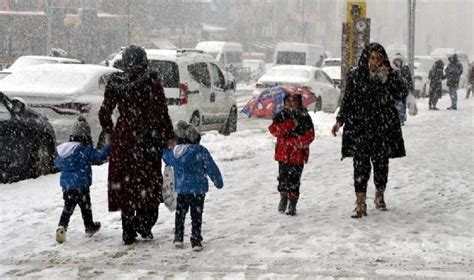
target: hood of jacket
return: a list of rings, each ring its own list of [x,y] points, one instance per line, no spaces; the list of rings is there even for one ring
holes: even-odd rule
[[[75,151],[81,144],[78,142],[65,142],[67,143],[60,144],[57,148],[57,152],[59,157],[64,158],[66,158],[72,155]]]

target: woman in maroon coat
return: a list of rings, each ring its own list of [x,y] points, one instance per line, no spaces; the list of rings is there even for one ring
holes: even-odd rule
[[[286,95],[284,99],[284,109],[275,115],[272,123],[269,128],[270,133],[277,138],[275,150],[275,160],[279,162],[278,190],[280,193],[280,202],[278,208],[279,212],[294,216],[296,213],[296,205],[298,201],[301,177],[304,165],[308,161],[309,155],[309,147],[315,137],[313,123],[306,109],[303,107],[301,95],[297,94],[295,95]]]
[[[147,70],[148,64],[144,48],[132,45],[124,49],[122,57],[126,72],[113,75],[108,82],[104,96],[104,100],[99,112],[99,120],[106,133],[110,133],[112,145],[109,162],[108,187],[108,195],[109,211],[122,211],[123,242],[128,245],[134,243],[138,232],[144,238],[153,239],[151,230],[158,218],[158,208],[161,198],[162,179],[161,168],[161,151],[168,141],[174,138],[173,128],[169,115],[163,89],[157,74]],[[114,128],[112,117],[114,108],[118,106],[119,116]]]

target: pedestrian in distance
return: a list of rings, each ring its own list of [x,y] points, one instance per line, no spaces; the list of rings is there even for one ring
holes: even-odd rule
[[[430,81],[429,90],[429,110],[439,110],[436,106],[438,101],[442,96],[442,80],[446,78],[444,74],[444,62],[440,59],[436,60],[429,72],[429,76],[428,77]]]
[[[466,99],[468,99],[470,94],[473,90],[474,82],[474,64],[471,64],[469,71],[468,78],[468,88],[466,94]]]
[[[286,94],[284,97],[284,108],[274,116],[272,123],[269,127],[270,133],[277,138],[274,158],[278,163],[279,168],[278,183],[278,191],[280,195],[280,201],[278,205],[278,212],[293,216],[296,215],[296,208],[300,194],[301,177],[303,172],[304,165],[308,162],[309,156],[309,148],[315,137],[313,122],[307,110],[303,105],[301,94]]]
[[[445,70],[445,74],[447,81],[447,85],[449,90],[449,94],[451,99],[451,106],[446,109],[451,110],[457,110],[457,102],[458,98],[457,93],[457,88],[458,90],[461,74],[463,73],[463,69],[462,65],[458,60],[457,54],[452,54],[448,59],[449,62]]]
[[[399,112],[400,120],[402,127],[407,120],[407,98],[409,94],[413,94],[414,87],[411,73],[410,69],[406,63],[405,57],[401,53],[397,53],[393,59],[393,69],[399,71],[402,78],[405,83],[407,91],[403,92],[401,101],[397,101],[395,106]]]
[[[122,58],[125,72],[115,73],[109,78],[105,91],[103,102],[99,112],[99,121],[104,131],[111,135],[111,151],[109,163],[108,184],[108,205],[109,211],[121,211],[122,225],[122,240],[125,245],[130,245],[134,243],[139,233],[144,240],[153,239],[152,229],[157,221],[159,205],[162,200],[161,192],[163,179],[161,171],[161,161],[162,153],[170,140],[174,138],[174,134],[162,85],[158,73],[150,70],[145,50],[141,46],[131,45],[122,50]],[[112,118],[112,114],[117,106],[119,115],[115,126]]]
[[[353,157],[354,183],[356,202],[355,214],[350,217],[361,218],[367,215],[366,195],[367,191],[367,183],[370,177],[372,163],[374,171],[374,181],[376,189],[374,201],[376,209],[387,210],[384,194],[387,186],[390,158],[405,157],[405,150],[399,116],[394,104],[402,99],[402,94],[405,89],[405,84],[398,73],[391,68],[387,55],[383,46],[377,43],[369,43],[363,50],[359,58],[357,67],[347,72],[347,84],[337,118],[331,132],[335,137],[339,129],[343,126],[342,145],[342,158]]]
[[[197,128],[183,121],[179,121],[175,132],[177,141],[177,145],[172,145],[164,151],[163,158],[164,163],[173,167],[175,179],[175,189],[177,196],[175,218],[175,231],[173,243],[176,247],[183,248],[184,232],[184,225],[187,212],[190,210],[192,225],[192,232],[190,240],[193,251],[200,251],[203,249],[202,242],[203,238],[201,233],[202,225],[202,218],[206,193],[208,192],[208,176],[218,189],[223,189],[223,181],[221,173],[210,153],[200,142],[201,137]]]
[[[59,145],[57,148],[57,155],[55,161],[56,166],[60,171],[60,184],[63,193],[64,205],[56,233],[56,240],[59,244],[65,242],[70,219],[77,204],[80,207],[85,228],[86,235],[90,237],[96,233],[101,227],[100,222],[94,222],[89,188],[92,183],[92,172],[91,165],[102,165],[107,159],[110,151],[109,138],[106,139],[106,143],[102,149],[95,149],[92,144],[91,134],[91,130],[89,125],[84,117],[80,116],[74,125],[70,137],[70,141]]]

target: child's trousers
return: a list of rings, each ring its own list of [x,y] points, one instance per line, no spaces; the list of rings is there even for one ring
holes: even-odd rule
[[[191,210],[192,229],[191,242],[198,242],[202,241],[201,231],[202,221],[202,216],[205,197],[205,194],[178,194],[177,198],[177,202],[175,216],[175,237],[180,238],[184,237],[184,226],[186,215],[189,209]]]
[[[80,206],[81,212],[85,228],[87,229],[94,226],[91,205],[90,195],[90,191],[88,187],[81,189],[71,189],[63,190],[64,207],[60,218],[59,225],[67,228],[71,217],[77,204]]]

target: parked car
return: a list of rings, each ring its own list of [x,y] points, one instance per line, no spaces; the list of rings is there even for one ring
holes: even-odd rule
[[[266,67],[265,62],[264,60],[252,59],[246,59],[244,60],[243,61],[243,66],[249,68],[250,70],[250,79],[255,81],[259,79],[265,72]]]
[[[329,76],[320,69],[312,66],[300,65],[281,65],[279,66],[275,66],[259,79],[256,84],[256,88],[267,88],[277,86],[289,86],[308,87],[312,92],[321,97],[321,110],[327,112],[334,112],[338,106],[338,102],[340,94],[340,90],[335,85]]]
[[[323,61],[321,68],[331,79],[335,85],[336,84],[339,87],[341,83],[341,59],[339,58],[328,58]]]
[[[56,145],[55,134],[53,129],[47,118],[29,108],[24,101],[17,99],[11,99],[1,91],[0,93],[0,179],[0,183],[6,183],[50,173],[54,168],[55,147]]]
[[[78,64],[83,63],[77,59],[65,58],[61,57],[43,56],[21,56],[8,68],[0,71],[0,79],[4,78],[8,75],[17,70],[21,68],[43,64]]]
[[[0,81],[0,90],[13,97],[20,97],[26,101],[31,108],[47,116],[54,128],[56,134],[57,142],[62,143],[68,141],[72,125],[80,114],[84,115],[91,126],[92,134],[93,139],[98,139],[101,129],[98,119],[98,111],[102,103],[107,77],[111,74],[120,70],[108,67],[95,65],[73,64],[43,64],[19,69],[4,79]]]
[[[164,50],[158,50],[146,49],[150,69],[157,71],[162,81],[168,104],[169,113],[174,125],[180,120],[189,121],[202,131],[215,129],[224,134],[235,132],[237,128],[237,107],[235,97],[236,84],[231,74],[225,72],[215,59],[203,51],[192,49]],[[115,67],[122,65],[121,54],[116,56],[109,65]]]

